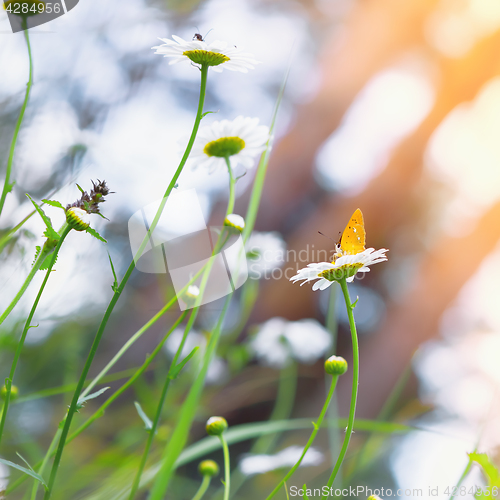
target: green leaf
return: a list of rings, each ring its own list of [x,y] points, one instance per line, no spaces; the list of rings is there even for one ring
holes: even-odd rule
[[[306,492],[307,488],[306,484],[304,484],[303,487],[303,500],[309,500],[309,497],[308,497]]]
[[[45,224],[47,229],[44,234],[49,238],[57,241],[60,239],[60,235],[54,230],[50,219],[45,213],[41,207],[31,198],[29,194],[25,194],[30,200],[39,214],[42,218]]]
[[[33,260],[32,267],[36,262],[37,260],[40,255],[41,251],[41,246],[36,246],[36,252],[34,258],[34,262]]]
[[[46,489],[47,489],[47,485],[45,481],[42,476],[41,476],[35,472],[31,468],[26,468],[14,463],[4,459],[0,458],[0,463],[1,463],[9,467],[15,468],[16,469],[30,476],[41,483],[45,488]]]
[[[110,387],[106,387],[102,389],[84,397],[78,399],[77,406],[81,408],[87,401],[91,400],[96,398],[109,389],[110,389]]]
[[[170,379],[173,380],[176,378],[185,365],[194,355],[199,348],[199,346],[196,346],[183,360],[172,369],[172,373],[169,376]]]
[[[114,282],[112,286],[111,286],[113,291],[116,292],[118,288],[118,282],[117,277],[113,263],[110,254],[108,250],[108,256],[112,271],[114,279]]]
[[[85,192],[81,187],[81,185],[80,187],[77,183],[76,185],[77,187],[83,195],[84,191]]]
[[[42,202],[53,207],[60,208],[64,210],[66,210],[65,209],[61,203],[59,201],[55,200],[42,199]]]
[[[145,425],[145,429],[149,431],[153,428],[153,423],[146,414],[139,403],[138,402],[134,402],[134,404],[139,415]]]
[[[207,111],[202,114],[201,118],[203,118],[209,114],[216,114],[220,111]]]
[[[470,453],[469,455],[470,459],[480,465],[484,474],[488,480],[488,486],[500,486],[500,473],[496,466],[492,463],[490,459],[486,453]]]
[[[97,231],[89,226],[85,231],[93,236],[97,239],[105,243],[107,243],[107,240],[102,237]]]
[[[44,270],[48,270],[51,265],[53,266],[57,260],[57,255],[55,255],[51,253],[52,254],[47,255],[43,261],[39,269],[42,271]]]

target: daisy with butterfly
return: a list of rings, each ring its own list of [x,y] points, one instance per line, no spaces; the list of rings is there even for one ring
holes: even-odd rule
[[[327,484],[322,498],[327,497],[343,462],[349,445],[354,426],[359,382],[359,345],[353,312],[358,300],[352,304],[349,293],[347,283],[352,282],[358,272],[364,273],[370,271],[369,266],[388,260],[386,255],[387,249],[365,248],[366,242],[366,234],[363,215],[359,208],[353,214],[335,246],[335,251],[332,262],[311,263],[305,268],[299,270],[296,275],[289,279],[293,282],[302,281],[301,285],[307,282],[315,281],[312,290],[326,290],[333,282],[338,282],[342,290],[346,305],[353,347],[353,357],[352,370],[353,374],[350,407],[347,427],[345,431],[343,442],[340,452]],[[328,397],[321,412],[326,412],[330,401]],[[274,496],[278,488],[276,488],[266,500]]]
[[[307,282],[317,280],[312,287],[313,290],[323,290],[327,288],[335,281],[339,282],[344,279],[348,282],[352,282],[356,274],[359,272],[365,273],[370,271],[369,266],[388,260],[385,254],[388,250],[384,249],[376,250],[372,248],[365,249],[366,235],[363,216],[361,210],[357,209],[352,216],[342,234],[338,242],[335,246],[335,254],[332,262],[311,263],[305,268],[299,270],[296,275],[289,279],[293,282],[302,281],[301,286]]]

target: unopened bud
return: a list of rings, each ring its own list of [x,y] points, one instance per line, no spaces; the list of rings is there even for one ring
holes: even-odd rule
[[[215,461],[211,460],[205,460],[199,463],[198,469],[199,473],[204,476],[214,476],[218,474],[219,472],[219,467],[217,463]]]
[[[335,355],[329,358],[325,361],[325,365],[324,365],[326,373],[332,375],[338,375],[336,376],[343,375],[347,371],[348,367],[347,361],[343,358]]]
[[[69,226],[74,229],[78,231],[83,231],[89,227],[90,223],[89,214],[84,210],[80,208],[76,207],[70,207],[66,212],[66,219]]]
[[[224,418],[219,416],[215,416],[208,419],[206,426],[206,430],[207,434],[216,436],[220,436],[228,427],[228,423]]]
[[[13,385],[12,384],[11,389],[10,400],[16,400],[19,395],[19,390],[17,386]],[[0,390],[0,398],[5,401],[7,394],[7,386],[3,385]]]
[[[245,225],[245,221],[243,217],[237,214],[228,214],[224,221],[224,226],[229,227],[235,229],[240,232],[244,231]]]

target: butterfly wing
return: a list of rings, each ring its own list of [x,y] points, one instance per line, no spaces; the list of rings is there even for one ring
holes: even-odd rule
[[[340,246],[343,252],[352,255],[359,253],[365,250],[366,234],[364,226],[364,221],[362,213],[360,209],[357,209],[352,216],[342,234],[340,241]]]

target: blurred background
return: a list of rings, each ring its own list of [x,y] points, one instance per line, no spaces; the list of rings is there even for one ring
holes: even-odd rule
[[[358,417],[408,424],[412,432],[378,434],[356,431],[343,472],[343,484],[409,489],[439,487],[438,498],[447,498],[445,487],[456,485],[474,448],[500,460],[500,249],[500,3],[496,0],[207,0],[83,0],[66,16],[30,31],[34,62],[34,84],[14,163],[15,190],[8,196],[0,227],[5,233],[33,210],[25,195],[71,203],[80,196],[75,183],[89,190],[91,179],[105,179],[113,192],[101,210],[109,221],[96,217],[92,223],[108,241],[107,246],[82,233],[69,235],[37,312],[15,377],[21,395],[11,410],[1,457],[19,462],[16,451],[33,464],[42,458],[72,394],[62,386],[75,383],[112,290],[108,250],[120,277],[131,260],[127,223],[133,212],[161,197],[175,170],[195,116],[200,73],[188,64],[171,65],[150,48],[174,33],[188,40],[196,33],[245,48],[261,62],[250,74],[210,72],[205,109],[215,111],[203,123],[245,114],[270,124],[274,103],[288,66],[290,71],[257,224],[257,247],[274,252],[263,279],[251,278],[232,302],[219,354],[213,365],[190,442],[204,438],[204,421],[213,414],[224,415],[232,426],[272,417],[278,393],[297,384],[297,392],[282,408],[284,418],[317,418],[325,397],[323,358],[337,352],[351,361],[351,342],[344,305],[335,287],[319,293],[290,283],[287,278],[335,244],[317,231],[337,239],[356,207],[364,212],[368,247],[389,248],[389,260],[352,285],[351,296],[360,296],[355,312],[360,334],[361,366]],[[150,370],[96,422],[66,449],[55,499],[122,499],[117,492],[137,464],[147,436],[132,402],[137,401],[152,416],[175,344],[174,336]],[[135,273],[114,313],[90,374],[94,375],[173,294],[168,276]],[[250,440],[231,446],[232,464],[242,485],[234,499],[264,498],[282,477],[293,446],[304,446],[310,429],[284,433],[256,447]],[[28,75],[28,59],[23,34],[12,34],[4,11],[0,9],[0,164],[3,171]],[[44,228],[36,215],[19,230],[0,255],[0,306],[5,309],[27,275]],[[220,224],[227,198],[227,173],[184,169],[178,189],[196,188],[208,222]],[[340,433],[332,430],[316,442],[307,465],[300,469],[290,484],[321,487],[327,480]],[[0,331],[0,378],[7,376],[17,339],[43,277],[41,272]],[[118,373],[139,366],[180,313],[175,308],[140,339],[114,369]],[[195,363],[172,386],[151,463],[159,458],[196,367]],[[195,462],[180,467],[168,499],[191,499],[199,484]],[[203,307],[192,340],[202,345],[221,308],[217,303]],[[255,168],[238,182],[236,212],[245,215]],[[348,415],[350,372],[341,379],[333,413]],[[465,485],[484,485],[480,470],[473,467]],[[289,328],[302,328],[304,343],[294,345]],[[76,418],[80,424],[99,404],[92,401]],[[63,223],[63,213],[47,206],[55,227]],[[2,467],[3,485],[19,476]],[[25,499],[26,484],[8,498]],[[221,499],[218,477],[209,493]],[[265,353],[282,348],[282,356],[271,360]],[[322,335],[327,319],[330,329],[327,341]],[[56,387],[54,397],[38,392]],[[125,379],[105,384],[117,389]],[[222,464],[222,452],[209,455]],[[269,457],[251,457],[260,449]],[[312,353],[301,356],[305,344]]]

